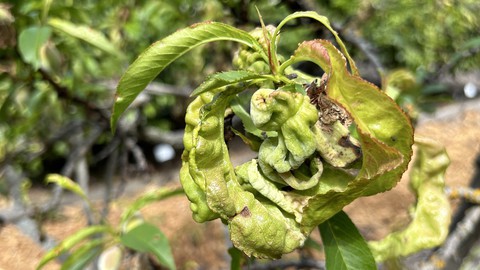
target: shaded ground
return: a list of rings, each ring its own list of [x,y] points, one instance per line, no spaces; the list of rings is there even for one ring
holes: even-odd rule
[[[145,207],[142,211],[145,219],[158,225],[170,239],[177,266],[181,269],[228,269],[227,261],[225,233],[221,222],[216,221],[199,225],[192,220],[188,202],[184,196],[179,196]],[[445,145],[452,162],[447,172],[447,185],[454,186],[467,185],[474,170],[474,159],[480,151],[480,99],[443,108],[435,115],[421,118],[416,130],[416,136],[425,136],[433,138]],[[359,199],[345,209],[367,239],[379,239],[392,230],[397,229],[408,222],[407,208],[415,200],[408,190],[406,176],[397,187],[388,192],[370,197]],[[7,226],[0,230],[0,270],[21,269],[34,269],[43,254],[42,249],[12,226]],[[112,224],[116,224],[123,208],[144,191],[153,189],[168,182],[168,185],[178,185],[178,163],[173,163],[153,175],[142,177],[129,182],[125,197],[113,203],[109,217]],[[44,231],[59,241],[86,225],[81,207],[67,198],[59,215],[44,225]],[[240,163],[250,158],[250,153],[235,148],[236,162]],[[101,197],[102,187],[92,187],[93,197]],[[46,269],[59,269],[59,265],[51,264]]]

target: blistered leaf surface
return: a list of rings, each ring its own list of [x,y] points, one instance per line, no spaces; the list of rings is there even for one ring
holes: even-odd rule
[[[410,255],[424,249],[436,247],[444,241],[448,234],[451,212],[450,204],[444,190],[445,184],[444,174],[450,162],[448,156],[444,147],[431,139],[417,138],[415,142],[418,148],[417,155],[411,174],[410,185],[417,198],[417,202],[413,211],[412,220],[410,224],[403,230],[391,233],[381,240],[370,242],[369,245],[377,261],[382,261],[391,258]]]

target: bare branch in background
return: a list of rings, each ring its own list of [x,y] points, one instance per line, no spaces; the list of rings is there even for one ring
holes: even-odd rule
[[[148,126],[144,128],[142,135],[146,141],[157,144],[162,143],[170,144],[173,148],[178,149],[183,149],[183,138],[184,132],[183,130],[173,131],[165,131],[155,127]]]

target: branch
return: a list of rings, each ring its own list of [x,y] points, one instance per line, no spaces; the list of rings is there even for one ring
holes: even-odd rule
[[[480,206],[476,206],[467,210],[466,213],[465,218],[457,224],[455,231],[451,232],[449,236],[442,247],[439,248],[433,255],[430,260],[422,269],[433,269],[437,265],[444,265],[443,269],[458,269],[460,266],[464,257],[466,256],[480,234]]]
[[[43,79],[49,83],[57,94],[59,98],[71,101],[76,104],[82,107],[86,108],[87,112],[89,112],[99,116],[102,120],[109,124],[109,117],[108,112],[99,108],[99,107],[92,103],[86,100],[80,98],[71,94],[71,91],[66,87],[62,85],[56,80],[44,69],[40,68],[39,72]]]
[[[172,145],[173,148],[178,149],[183,149],[183,138],[184,132],[183,130],[175,131],[164,131],[158,128],[148,126],[144,128],[142,135],[146,141],[148,141],[154,143],[164,143]]]

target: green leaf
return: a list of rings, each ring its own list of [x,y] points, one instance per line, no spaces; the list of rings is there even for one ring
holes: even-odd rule
[[[358,231],[356,227],[345,213],[341,211],[323,223],[319,225],[319,228],[324,245],[326,260],[326,268],[329,270],[353,270],[360,269],[364,270],[373,269],[377,269],[374,259],[367,244],[364,239]]]
[[[360,196],[367,196],[388,190],[395,186],[406,169],[412,155],[413,129],[409,119],[393,100],[372,84],[349,72],[346,67],[346,61],[340,51],[334,47],[332,43],[325,40],[314,40],[301,43],[289,61],[290,64],[302,61],[311,61],[320,66],[328,74],[328,82],[326,88],[327,96],[347,110],[356,126],[362,149],[362,166],[356,177],[348,181],[348,186],[339,189],[335,188],[338,177],[332,177],[331,182],[327,181],[328,169],[322,174],[322,184],[327,193],[320,192],[312,199],[304,210],[304,218],[302,222],[304,227],[317,226],[312,222],[326,218],[342,209],[346,205]],[[325,208],[329,211],[319,210]]]
[[[64,189],[68,190],[78,195],[83,199],[88,202],[88,198],[82,189],[79,185],[69,178],[61,175],[59,174],[48,174],[46,178],[46,183],[54,183],[60,186]]]
[[[84,41],[112,55],[119,57],[123,57],[122,52],[112,43],[106,37],[103,33],[84,25],[76,25],[68,21],[63,20],[58,18],[53,18],[48,21],[48,24],[54,28],[63,32],[73,37]]]
[[[184,194],[184,190],[180,187],[181,188],[161,188],[154,190],[156,191],[149,192],[143,195],[137,199],[131,204],[129,206],[122,214],[121,220],[121,224],[127,221],[140,209],[146,205],[155,202],[177,195]]]
[[[236,116],[240,118],[246,131],[258,137],[263,139],[262,131],[255,126],[250,116],[250,115],[240,103],[239,99],[235,97],[231,102],[230,106]]]
[[[143,223],[129,231],[125,234],[121,236],[121,243],[130,248],[140,252],[146,252],[153,253],[157,258],[161,264],[173,270],[176,269],[170,246],[168,240],[162,232],[155,226],[151,224],[147,223]]]
[[[61,270],[81,270],[85,268],[94,258],[102,252],[101,246],[104,242],[104,239],[95,239],[84,244],[73,252],[66,261],[62,263]]]
[[[249,81],[249,80],[265,78],[266,77],[252,72],[244,70],[236,70],[234,71],[230,71],[217,73],[210,76],[198,87],[191,93],[191,96],[196,96],[208,91],[209,91],[234,84],[245,82]]]
[[[44,255],[36,269],[38,270],[43,268],[47,263],[61,255],[62,253],[67,251],[75,246],[75,245],[91,236],[96,234],[110,232],[111,234],[111,227],[104,225],[99,225],[95,226],[91,226],[80,230],[74,234],[70,236],[64,240],[52,249],[46,254]]]
[[[243,258],[243,252],[242,252],[238,249],[234,247],[232,247],[228,249],[228,253],[229,253],[231,257],[230,270],[241,270],[242,268],[241,269]]]
[[[116,98],[111,119],[111,124],[112,130],[115,130],[116,123],[121,115],[133,101],[140,92],[166,67],[181,56],[196,47],[200,45],[215,41],[226,40],[235,41],[251,47],[260,52],[263,52],[261,45],[251,35],[246,32],[225,24],[214,22],[206,22],[193,25],[187,28],[180,30],[165,38],[155,43],[145,50],[129,67],[120,80],[117,89]]]
[[[322,252],[324,251],[323,246],[316,241],[314,240],[310,237],[308,237],[305,242],[304,244],[304,248],[310,248],[316,250],[320,252]]]
[[[391,233],[381,240],[369,242],[370,247],[377,261],[383,261],[391,258],[407,256],[424,249],[431,248],[442,244],[448,235],[451,216],[451,209],[449,200],[444,190],[445,186],[445,172],[450,162],[445,149],[442,145],[430,139],[422,138],[416,138],[415,141],[418,150],[411,174],[410,179],[410,186],[417,196],[417,201],[412,216],[412,221],[405,229]]]
[[[42,27],[33,26],[23,30],[20,34],[18,40],[19,52],[25,62],[31,64],[35,70],[39,68],[41,63],[40,58],[40,48],[47,42],[50,37],[51,33],[51,27],[42,26]]]

